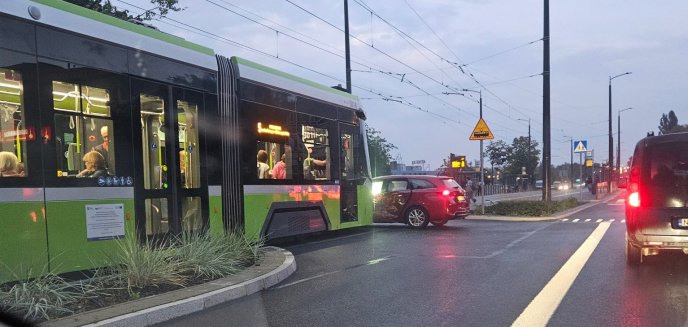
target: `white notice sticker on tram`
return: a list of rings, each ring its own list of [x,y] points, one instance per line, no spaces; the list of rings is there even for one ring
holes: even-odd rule
[[[87,237],[87,241],[108,240],[122,238],[125,236],[123,204],[101,204],[97,205],[85,205],[86,215]]]

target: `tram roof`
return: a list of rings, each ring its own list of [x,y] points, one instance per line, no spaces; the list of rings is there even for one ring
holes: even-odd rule
[[[349,93],[321,84],[266,66],[238,57],[231,57],[232,62],[238,66],[239,74],[240,78],[251,80],[261,83],[274,86],[290,91],[333,103],[356,110],[360,110],[361,106],[358,97]]]
[[[214,55],[214,51],[210,48],[187,41],[182,38],[151,28],[133,23],[60,0],[24,0],[22,1],[3,1],[3,7],[2,11],[14,16],[70,31],[117,44],[125,45],[136,49],[173,58],[180,61],[189,63],[209,69],[217,70],[217,65]],[[40,12],[40,16],[37,20],[29,14],[29,7],[36,7]]]

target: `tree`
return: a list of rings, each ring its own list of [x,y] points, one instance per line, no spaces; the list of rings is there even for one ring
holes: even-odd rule
[[[121,10],[114,6],[110,0],[66,0],[67,2],[99,12],[124,20],[146,21],[151,20],[157,17],[164,17],[171,11],[180,11],[184,9],[177,6],[179,0],[150,0],[150,3],[155,6],[136,16],[131,15],[128,10]]]
[[[530,145],[528,142],[528,137],[522,136],[514,139],[510,148],[509,157],[508,155],[506,169],[507,173],[517,175],[522,173],[522,167],[526,167],[526,172],[529,176],[533,176],[535,169],[538,165],[540,152],[537,148],[538,144],[536,140],[531,140]]]
[[[396,146],[389,142],[383,137],[382,137],[380,132],[367,125],[366,130],[368,140],[368,144],[371,168],[373,176],[374,177],[391,174],[390,162],[392,161],[392,157],[391,152],[397,148]]]
[[[508,144],[502,140],[496,141],[491,141],[489,145],[487,146],[486,151],[487,156],[492,166],[496,165],[499,166],[504,165],[507,161],[511,152],[511,149]]]
[[[659,129],[659,135],[667,134],[671,133],[674,128],[678,126],[678,120],[676,115],[672,109],[668,114],[663,114],[660,120],[660,123],[658,127]]]

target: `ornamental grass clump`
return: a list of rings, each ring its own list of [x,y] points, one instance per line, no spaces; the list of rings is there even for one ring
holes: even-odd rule
[[[174,257],[174,252],[167,243],[158,246],[154,246],[149,242],[142,244],[134,237],[130,237],[117,241],[119,251],[114,254],[107,254],[110,264],[107,273],[114,287],[126,287],[131,293],[136,289],[141,289],[149,287],[159,287],[168,285],[183,286],[186,284],[186,278],[182,272],[182,266],[178,260]]]
[[[247,240],[243,235],[229,234],[223,236],[213,235],[209,233],[194,232],[190,232],[185,234],[180,238],[178,246],[171,248],[174,257],[179,263],[183,274],[192,278],[211,279],[219,278],[231,275],[236,273],[247,266],[253,264],[257,258],[258,254],[258,248],[263,244],[260,242],[252,242]]]
[[[61,277],[50,272],[39,277],[33,278],[27,278],[0,288],[0,309],[23,318],[25,321],[32,322],[49,319],[73,313],[69,306],[83,299],[94,295],[96,291],[92,285],[81,281],[69,282]]]

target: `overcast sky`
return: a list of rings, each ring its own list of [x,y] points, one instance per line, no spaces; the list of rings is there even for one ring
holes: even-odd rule
[[[461,89],[479,90],[483,86],[483,116],[496,138],[511,143],[514,137],[527,136],[529,118],[532,136],[542,146],[542,134],[543,0],[349,0],[353,93],[361,98],[368,117],[367,122],[398,148],[395,153],[408,165],[414,160],[426,160],[428,169],[437,168],[450,152],[466,155],[469,160],[479,159],[479,142],[467,140],[478,119],[479,108],[476,93],[445,95]],[[633,107],[622,114],[621,143],[623,163],[631,154],[635,143],[649,131],[656,131],[662,114],[674,109],[681,123],[687,124],[688,48],[688,0],[649,1],[645,0],[561,0],[550,2],[551,68],[551,115],[552,163],[558,165],[570,160],[569,138],[588,140],[588,149],[595,149],[595,161],[600,162],[608,158],[608,77],[631,71],[630,75],[613,80],[613,130],[616,155],[617,110]],[[240,1],[236,0],[179,0],[185,11],[168,15],[176,21],[164,20],[152,22],[161,30],[207,46],[226,56],[240,56],[327,85],[345,84],[343,1],[301,0]],[[113,4],[136,13],[141,11],[117,0]],[[126,0],[133,4],[149,9],[147,0]],[[224,39],[201,33],[195,28],[210,32]]]

